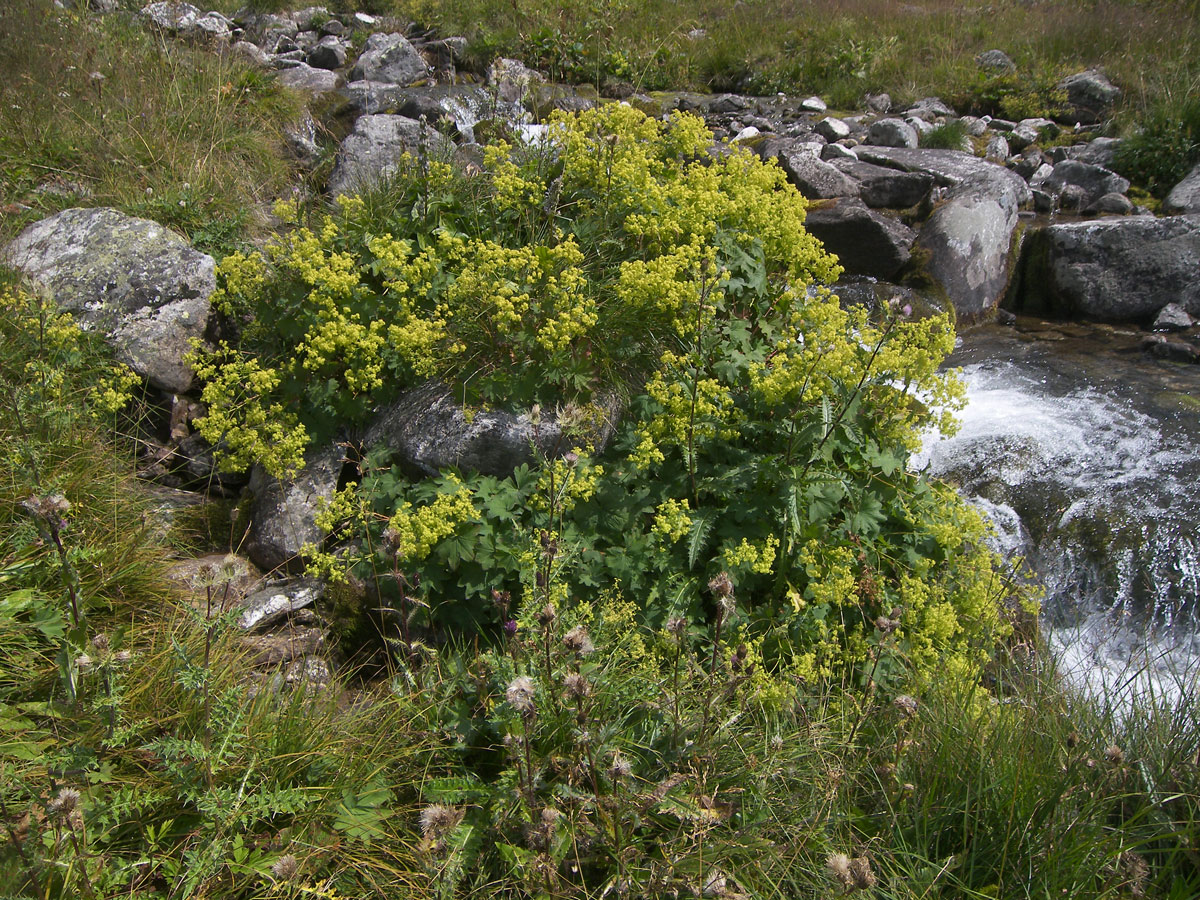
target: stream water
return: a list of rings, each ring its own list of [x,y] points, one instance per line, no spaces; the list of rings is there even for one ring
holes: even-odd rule
[[[965,332],[949,364],[961,367],[969,398],[956,436],[932,436],[913,464],[955,484],[996,523],[998,550],[1024,558],[1045,584],[1044,624],[1068,678],[1113,697],[1150,693],[1166,697],[1194,689],[1200,643],[1200,368],[1152,359],[1137,347],[1145,333],[1128,328],[1019,319],[1016,327],[987,326]]]

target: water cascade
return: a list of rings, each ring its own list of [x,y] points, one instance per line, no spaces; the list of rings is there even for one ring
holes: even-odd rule
[[[1016,328],[989,326],[966,332],[949,364],[961,367],[969,394],[957,435],[931,436],[913,466],[955,484],[996,523],[996,547],[1009,556],[1022,556],[1045,584],[1044,621],[1065,672],[1080,683],[1111,694],[1131,691],[1169,693],[1186,690],[1200,655],[1200,537],[1200,374],[1194,367],[1151,359],[1137,347],[1143,334],[1130,328],[1020,320]]]

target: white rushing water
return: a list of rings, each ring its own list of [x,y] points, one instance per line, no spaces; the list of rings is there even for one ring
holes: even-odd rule
[[[1160,385],[1139,356],[1130,356],[1130,371],[1121,371],[1122,358],[1095,359],[1047,342],[1023,343],[1016,337],[993,332],[957,354],[969,396],[958,433],[949,437],[932,435],[912,465],[953,483],[996,524],[995,548],[1006,556],[1025,558],[1046,586],[1045,624],[1064,673],[1081,687],[1116,698],[1137,694],[1167,698],[1194,691],[1200,650],[1196,617],[1200,604],[1200,430],[1195,413],[1162,404],[1162,397],[1179,398],[1179,371],[1162,371],[1173,383]]]

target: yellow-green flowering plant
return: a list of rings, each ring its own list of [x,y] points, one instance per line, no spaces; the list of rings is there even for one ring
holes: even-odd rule
[[[389,184],[282,236],[260,254],[225,259],[218,302],[244,326],[242,346],[206,368],[209,439],[224,442],[230,466],[257,460],[278,473],[300,456],[302,438],[354,426],[403,386],[429,377],[445,379],[471,404],[589,403],[600,391],[623,391],[629,407],[605,456],[542,461],[505,479],[452,473],[414,484],[382,449],[366,455],[353,520],[362,539],[336,557],[372,579],[407,630],[416,615],[436,625],[502,631],[511,613],[609,589],[636,603],[652,628],[678,616],[708,622],[743,641],[778,685],[834,676],[866,685],[915,669],[973,680],[1006,624],[1016,593],[982,546],[985,528],[951,493],[906,471],[908,457],[926,426],[947,426],[960,394],[956,379],[937,370],[954,339],[947,316],[914,319],[896,307],[845,309],[829,287],[841,269],[803,227],[806,205],[778,167],[737,149],[710,154],[712,137],[700,120],[683,114],[659,122],[623,105],[553,118],[548,141],[536,147],[493,144],[474,175],[435,160],[410,160]],[[710,584],[730,585],[719,598]],[[412,634],[401,638],[411,658]]]

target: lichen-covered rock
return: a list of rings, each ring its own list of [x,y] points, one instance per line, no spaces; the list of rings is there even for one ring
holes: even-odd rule
[[[1151,327],[1152,331],[1163,332],[1173,332],[1186,330],[1191,328],[1195,325],[1195,321],[1178,303],[1170,303],[1159,311]]]
[[[315,96],[336,90],[340,83],[340,79],[337,73],[326,69],[316,68],[302,62],[298,64],[280,71],[277,77],[279,82],[285,86],[297,90],[306,92]]]
[[[1017,68],[1014,62],[1004,51],[996,49],[981,52],[976,58],[976,63],[981,69],[995,73],[1014,73]]]
[[[1015,173],[962,151],[937,149],[864,146],[857,148],[858,156],[864,161],[912,172],[923,172],[932,176],[938,185],[955,188],[967,181],[993,180],[997,191],[1012,191],[1019,206],[1032,202],[1032,192],[1025,180]]]
[[[347,56],[347,49],[345,43],[337,36],[326,35],[320,38],[316,44],[308,53],[306,60],[309,66],[319,69],[333,70],[341,68],[346,64]]]
[[[591,410],[540,410],[537,415],[492,409],[478,410],[468,415],[444,385],[432,381],[408,391],[381,413],[364,435],[365,447],[387,446],[409,465],[430,476],[445,468],[502,476],[511,474],[520,464],[532,462],[536,456],[557,457],[590,442],[598,453],[609,441],[621,412],[615,398]]]
[[[255,631],[264,630],[280,622],[293,613],[310,606],[324,595],[324,584],[312,579],[302,578],[273,584],[246,596],[238,605],[240,612],[236,623],[244,631]]]
[[[961,183],[948,192],[943,203],[936,208],[922,227],[916,244],[927,258],[925,270],[943,289],[960,317],[977,318],[997,305],[1004,295],[1009,276],[1010,250],[1018,217],[1018,197],[1006,180],[982,176]]]
[[[1061,194],[1069,187],[1074,186],[1080,189],[1081,193],[1074,199],[1080,209],[1089,207],[1103,196],[1110,193],[1123,194],[1129,189],[1130,184],[1128,180],[1105,168],[1071,159],[1066,159],[1056,164],[1050,175],[1039,184],[1040,188],[1052,194]]]
[[[392,171],[406,152],[414,155],[438,153],[446,148],[446,139],[431,127],[413,119],[391,114],[362,115],[356,122],[354,130],[340,145],[329,183],[329,192],[335,196],[342,193],[350,193],[374,183]]]
[[[160,0],[149,4],[141,9],[140,14],[154,27],[172,34],[188,34],[192,32],[201,16],[201,11],[194,5],[176,0]]]
[[[314,520],[322,504],[329,501],[337,487],[343,464],[342,448],[333,444],[308,453],[302,469],[293,477],[285,479],[272,478],[257,466],[252,473],[249,487],[253,497],[250,528],[246,548],[247,554],[254,563],[265,570],[297,571],[303,567],[302,550],[308,544],[319,545],[324,536]]]
[[[917,148],[919,141],[918,134],[914,127],[901,119],[895,118],[884,118],[872,124],[868,130],[866,143],[873,146],[909,148]]]
[[[73,314],[82,327],[103,332],[119,358],[156,387],[172,392],[184,392],[192,385],[194,373],[184,360],[193,339],[203,339],[211,313],[209,299],[215,288],[214,259],[196,250],[184,239],[155,222],[126,215],[112,208],[68,209],[28,227],[0,253],[3,261],[48,288],[61,308]]]
[[[847,138],[850,134],[850,128],[845,122],[838,118],[828,116],[818,121],[815,127],[815,132],[827,140],[831,142]]]
[[[1164,218],[1138,217],[1056,224],[1032,233],[1023,244],[1020,267],[1020,281],[1013,293],[1017,310],[1039,315],[1080,316],[1105,321],[1150,322],[1167,304],[1176,303],[1192,317],[1200,315],[1200,214]]]
[[[395,33],[389,34],[375,33],[369,38],[352,71],[351,80],[359,80],[390,83],[409,86],[428,77],[430,73],[429,67],[414,46],[401,34]]]
[[[908,209],[921,203],[929,194],[934,184],[934,178],[927,173],[903,171],[860,161],[856,158],[843,160],[835,160],[831,163],[859,183],[859,197],[870,208]]]

